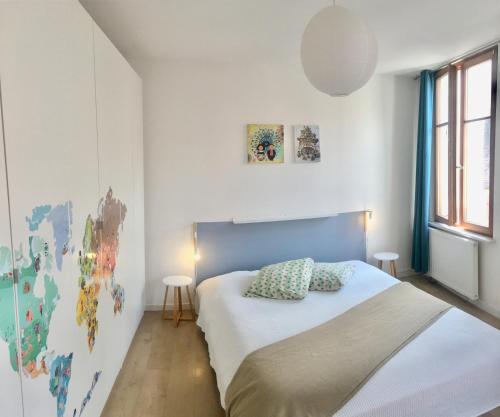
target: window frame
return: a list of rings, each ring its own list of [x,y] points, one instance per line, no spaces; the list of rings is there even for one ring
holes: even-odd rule
[[[447,123],[437,124],[437,87],[434,96],[434,119],[433,124],[434,158],[434,213],[435,221],[452,226],[456,226],[468,231],[493,237],[494,196],[495,146],[498,63],[498,45],[473,55],[451,63],[436,72],[434,76],[435,80],[448,73],[448,215],[448,219],[438,216],[438,183],[437,170],[438,166],[437,155],[437,129]],[[464,157],[465,131],[464,127],[467,122],[482,120],[490,119],[489,202],[488,227],[466,222],[464,216],[466,202],[464,190]],[[471,120],[465,120],[466,76],[466,69],[490,59],[492,60],[491,105],[490,116]],[[459,120],[457,120],[457,88],[460,82],[460,111]],[[457,187],[460,193],[459,207],[457,207]],[[460,161],[457,160],[457,146],[460,146]],[[457,136],[457,124],[460,124],[460,132]],[[460,77],[456,76],[460,69]]]
[[[453,106],[456,106],[456,89],[451,87],[455,86],[456,76],[456,69],[452,65],[448,65],[435,73],[435,82],[439,78],[448,74],[448,119],[447,123],[437,124],[437,87],[435,90],[434,102],[433,141],[435,161],[434,166],[434,187],[435,191],[434,208],[435,220],[441,223],[444,223],[451,226],[455,224],[456,214],[455,205],[456,176],[451,174],[451,167],[456,165],[455,157],[456,151],[456,140],[452,140],[455,136],[456,126],[455,116],[456,112],[452,111]],[[438,215],[438,186],[437,163],[438,146],[437,143],[437,129],[447,124],[448,126],[448,219]]]

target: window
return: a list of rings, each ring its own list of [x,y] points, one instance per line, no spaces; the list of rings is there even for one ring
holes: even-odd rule
[[[448,65],[436,73],[434,132],[435,158],[435,220],[489,236],[493,235],[493,190],[495,123],[497,73],[497,46],[479,54]]]

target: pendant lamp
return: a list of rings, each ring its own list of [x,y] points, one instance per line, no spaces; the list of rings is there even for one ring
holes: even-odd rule
[[[317,13],[308,24],[303,35],[301,47],[301,60],[306,77],[315,88],[332,96],[346,96],[364,86],[372,76],[375,70],[377,62],[377,44],[374,34],[362,18],[344,7],[338,6],[334,2],[333,6],[328,6]]]

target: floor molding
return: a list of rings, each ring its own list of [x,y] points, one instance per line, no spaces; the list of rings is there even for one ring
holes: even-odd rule
[[[476,300],[471,300],[466,297],[452,288],[449,287],[432,277],[427,275],[425,275],[426,278],[434,282],[438,285],[454,294],[466,302],[491,315],[499,319],[500,319],[500,310],[497,309],[491,306],[480,299]]]
[[[397,277],[400,278],[408,278],[406,277],[421,275],[421,274],[415,272],[413,269],[410,268],[402,270],[398,271],[397,272]]]
[[[163,309],[163,304],[147,304],[145,307],[145,311],[162,311]],[[167,303],[166,307],[167,311],[173,311],[173,303]],[[190,309],[189,303],[184,303],[183,301],[182,306],[182,308],[188,310]]]
[[[476,300],[478,301],[469,301],[473,304],[480,309],[500,319],[500,310],[490,306],[490,305],[481,300]]]

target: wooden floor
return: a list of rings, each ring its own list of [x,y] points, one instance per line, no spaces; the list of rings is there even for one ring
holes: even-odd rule
[[[225,414],[219,404],[219,396],[213,371],[209,364],[207,349],[202,333],[194,322],[182,321],[177,328],[173,328],[171,321],[162,321],[160,312],[146,312],[139,327],[119,375],[101,417],[221,417]]]
[[[161,320],[159,312],[146,312],[131,346],[124,364],[101,417],[224,417],[224,412],[219,403],[219,393],[216,386],[215,376],[209,362],[206,344],[202,333],[193,322],[181,322],[178,329],[173,328],[171,322]],[[500,321],[492,316],[485,313],[436,284],[423,277],[412,277],[405,280],[430,293],[462,309],[499,329]],[[481,417],[500,417],[499,407]]]

